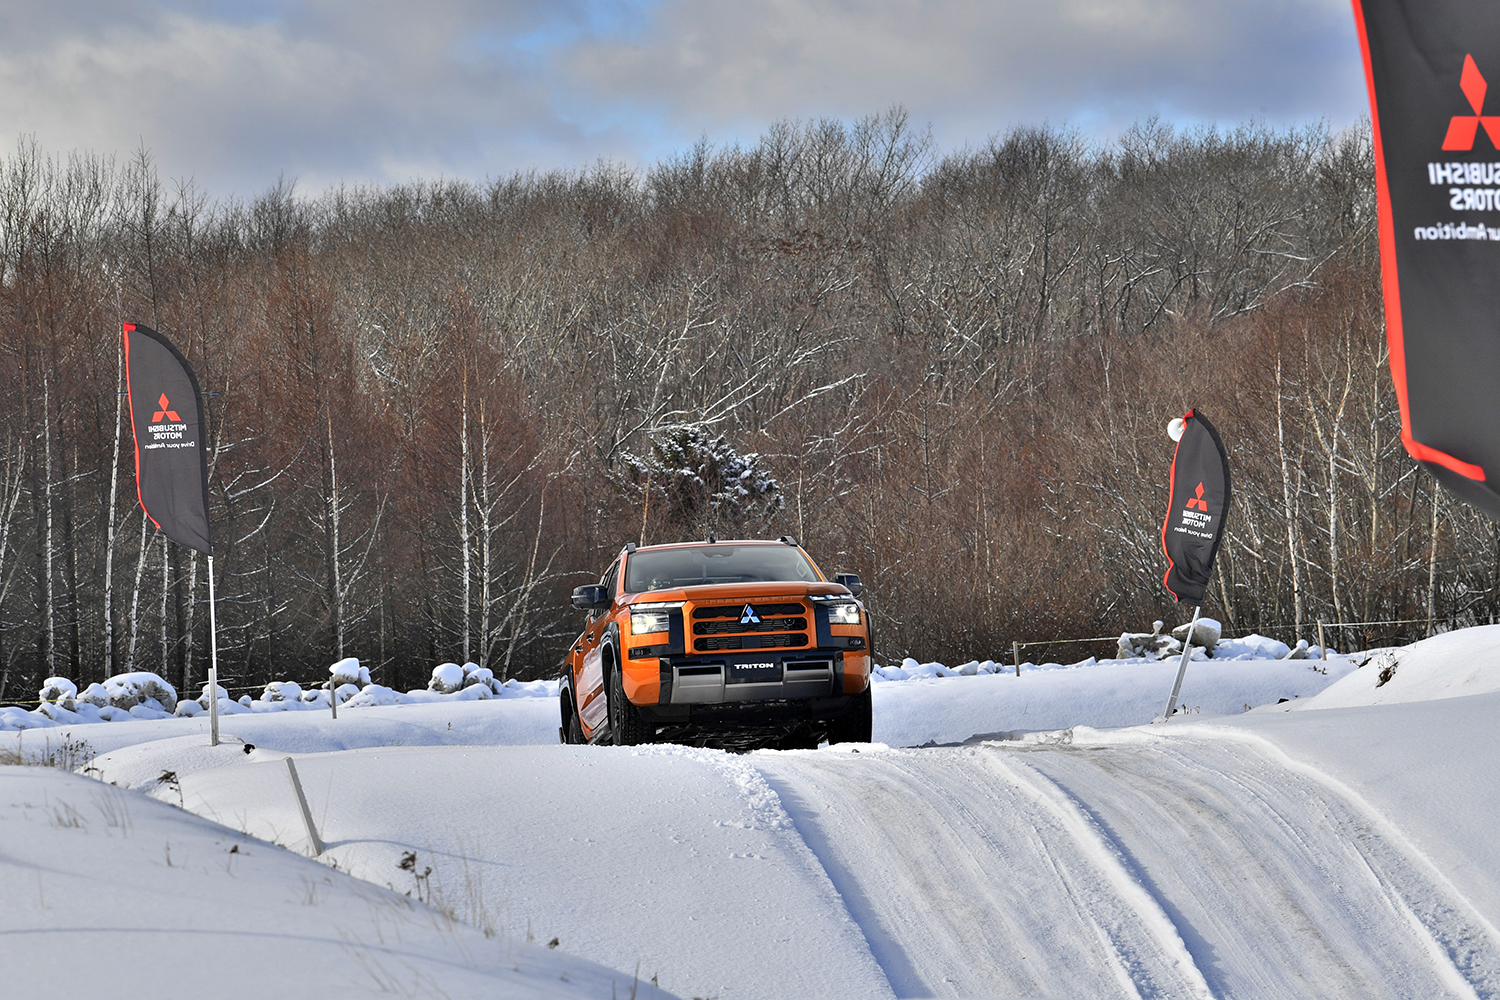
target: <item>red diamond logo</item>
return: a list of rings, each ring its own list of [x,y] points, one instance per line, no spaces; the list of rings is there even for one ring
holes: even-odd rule
[[[181,422],[181,419],[176,411],[170,408],[168,397],[164,393],[160,396],[159,403],[161,409],[155,412],[152,419],[151,423],[157,423],[161,422],[165,419],[175,422]]]
[[[1460,86],[1474,114],[1453,116],[1441,148],[1446,151],[1472,151],[1478,128],[1482,124],[1493,145],[1500,150],[1500,117],[1482,115],[1483,104],[1487,91],[1487,83],[1470,54],[1466,54],[1460,80]]]

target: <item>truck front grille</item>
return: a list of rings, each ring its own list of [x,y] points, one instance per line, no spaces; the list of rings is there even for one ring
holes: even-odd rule
[[[792,633],[788,634],[761,634],[727,635],[694,639],[693,649],[698,652],[706,652],[728,650],[742,650],[801,647],[807,645],[807,635],[803,633]]]
[[[807,610],[803,604],[797,603],[758,604],[753,601],[745,601],[729,605],[700,606],[693,610],[693,619],[705,619],[740,618],[746,606],[751,607],[756,615],[761,618],[779,616],[805,615]]]
[[[763,618],[758,622],[743,623],[737,620],[700,621],[694,622],[693,631],[695,636],[739,634],[770,632],[784,632],[794,630],[805,630],[807,626],[806,618]]]

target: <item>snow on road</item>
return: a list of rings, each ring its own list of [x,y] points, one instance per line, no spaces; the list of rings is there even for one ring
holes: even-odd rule
[[[1259,740],[1137,735],[1111,740],[1040,742],[853,754],[770,754],[755,759],[830,872],[899,995],[1390,997],[1500,997],[1500,941],[1493,927],[1427,863],[1381,825],[1363,804],[1317,780]]]
[[[128,997],[234,1000],[367,998],[375,995],[524,1000],[660,996],[649,984],[633,993],[632,977],[526,941],[492,938],[427,906],[151,799],[53,768],[0,767],[0,996],[87,1000]]]
[[[562,948],[688,996],[875,997],[891,995],[860,934],[817,861],[796,833],[773,792],[747,760],[719,752],[675,747],[626,748],[553,746],[520,748],[401,747],[298,756],[297,765],[331,863],[357,876],[402,891],[416,889],[467,918],[514,938],[557,939]],[[188,809],[303,851],[307,842],[279,755],[258,750],[228,764],[181,777],[182,798]],[[417,853],[412,869],[399,867],[408,849]],[[433,868],[419,888],[414,876]]]
[[[1046,778],[1090,817],[1097,830],[1173,920],[1215,996],[1347,995],[1365,997],[1500,996],[1500,936],[1429,864],[1388,833],[1363,803],[1345,796],[1258,741],[1131,734],[1135,739],[1048,747],[1023,755],[1024,765]]]
[[[900,751],[866,748],[864,753],[758,754],[756,762],[787,802],[801,832],[825,864],[899,996],[1207,996],[1206,986],[1169,920],[1087,828],[1077,813],[1013,770],[1003,755],[988,748]]]
[[[102,777],[224,824],[220,839],[241,831],[308,851],[281,757],[293,752],[326,850],[322,859],[383,889],[412,893],[513,944],[558,941],[556,955],[686,997],[1028,996],[1033,997],[1500,997],[1500,793],[1500,745],[1490,737],[1500,696],[1499,629],[1477,629],[1420,643],[1362,670],[1344,662],[1329,676],[1287,661],[1188,671],[1202,682],[1199,713],[1158,726],[1100,731],[1079,724],[1154,704],[1158,677],[1116,667],[881,683],[876,690],[876,732],[950,745],[906,749],[877,745],[735,755],[676,747],[621,748],[499,744],[551,743],[535,704],[523,721],[501,701],[454,707],[451,731],[430,705],[323,716],[236,717],[225,747],[207,748],[200,734],[116,746],[95,763]],[[1281,707],[1210,718],[1253,687]],[[11,912],[27,913],[23,875],[0,881],[0,897]],[[1073,729],[1027,734],[1027,719],[1071,718]],[[1327,686],[1335,709],[1315,711]],[[1377,680],[1398,678],[1397,700]],[[1003,731],[1014,738],[957,740]],[[106,726],[111,741],[133,724]]]

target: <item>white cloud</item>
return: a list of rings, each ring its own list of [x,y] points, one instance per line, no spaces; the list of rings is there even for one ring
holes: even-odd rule
[[[1275,0],[1254,4],[1216,0],[1070,0],[1044,4],[1023,0],[747,0],[725,5],[669,0],[652,13],[652,26],[639,40],[591,39],[572,54],[569,68],[596,99],[637,101],[693,128],[713,129],[716,121],[860,115],[900,102],[920,121],[932,120],[944,142],[977,141],[1014,123],[1064,120],[1118,128],[1154,113],[1200,120],[1237,121],[1254,115],[1287,121],[1321,117],[1348,122],[1360,113],[1364,81],[1349,7],[1331,0]]]
[[[1064,0],[1048,4],[1019,0],[552,0],[435,0],[418,6],[398,0],[171,0],[57,0],[7,14],[7,32],[0,39],[0,151],[14,135],[34,134],[48,152],[82,149],[127,154],[143,142],[170,177],[194,176],[216,194],[259,192],[285,173],[313,190],[330,183],[404,180],[416,174],[481,177],[533,166],[584,167],[602,156],[631,162],[663,156],[705,134],[713,141],[751,140],[778,117],[856,117],[903,103],[917,123],[932,122],[941,145],[977,142],[1014,124],[1068,121],[1104,133],[1156,112],[1175,120],[1239,121],[1255,114],[1279,122],[1327,116],[1340,125],[1362,112],[1363,84],[1349,8],[1337,0]]]

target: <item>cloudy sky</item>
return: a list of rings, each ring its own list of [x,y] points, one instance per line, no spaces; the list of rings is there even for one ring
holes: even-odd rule
[[[1179,123],[1237,123],[1253,117],[1279,124],[1319,120],[1346,126],[1365,111],[1363,80],[1349,0],[425,0],[0,0],[0,156],[26,135],[53,154],[79,149],[125,156],[144,145],[168,178],[188,178],[215,195],[254,195],[286,176],[307,193],[341,182],[387,182],[444,176],[483,179],[519,169],[586,166],[603,158],[639,167],[705,138],[716,144],[753,142],[772,120],[832,117],[850,120],[900,104],[947,149],[981,142],[1018,124],[1069,124],[1101,139],[1151,114]]]

